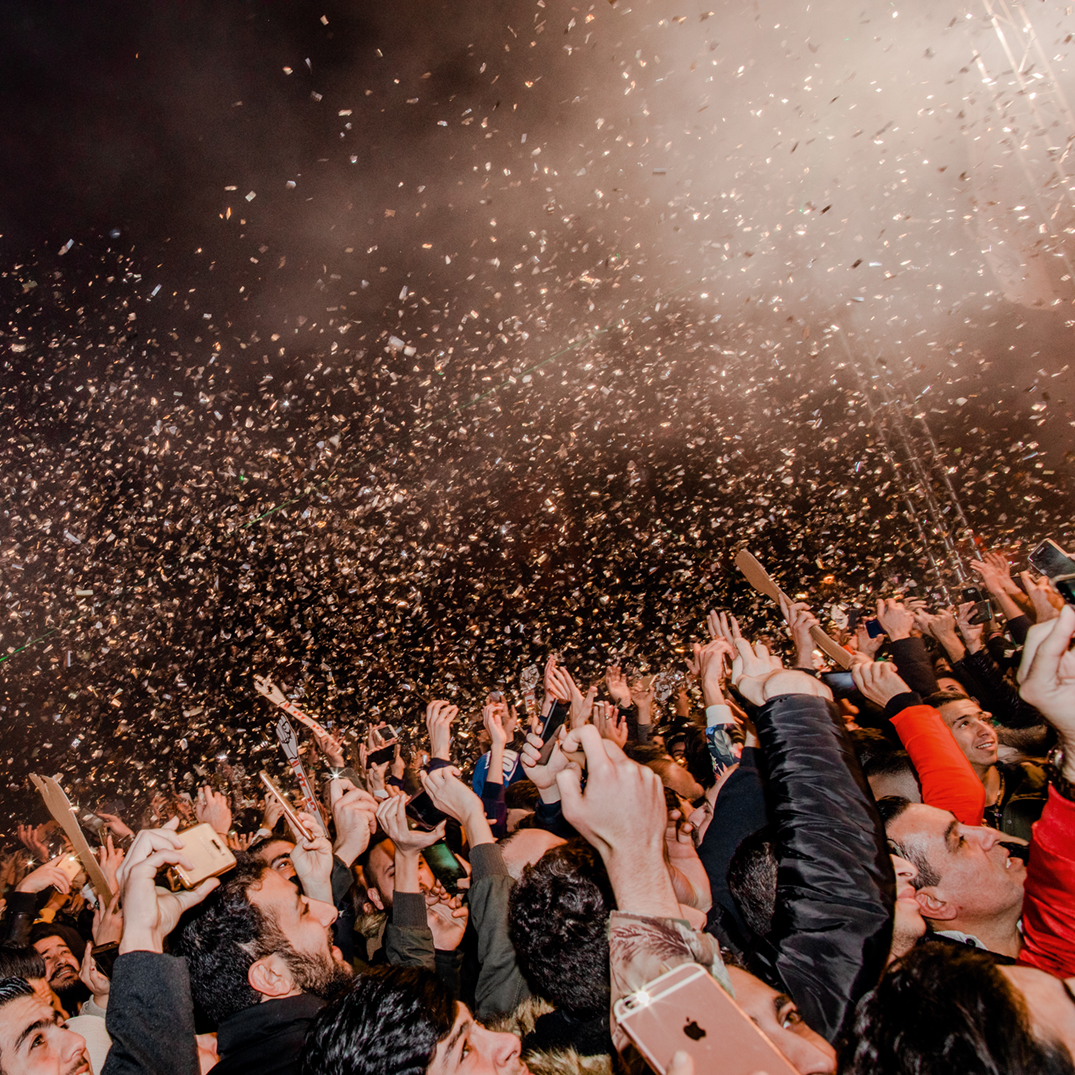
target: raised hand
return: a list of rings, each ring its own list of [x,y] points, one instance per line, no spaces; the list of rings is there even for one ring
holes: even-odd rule
[[[985,630],[985,624],[971,622],[976,606],[976,602],[963,602],[958,606],[955,617],[957,626],[963,638],[966,647],[969,652],[974,653],[982,648]]]
[[[162,867],[180,865],[192,869],[193,865],[183,852],[183,844],[175,832],[179,818],[172,818],[164,828],[143,830],[137,834],[119,870],[119,898],[124,912],[124,931],[119,947],[120,954],[136,951],[162,952],[164,939],[175,927],[183,912],[202,901],[220,883],[218,878],[209,878],[194,889],[173,893],[154,887],[155,876]]]
[[[391,775],[398,780],[402,780],[406,770],[406,765],[402,757],[400,744],[397,742],[395,746],[395,752],[390,764]]]
[[[214,831],[222,835],[226,834],[231,828],[232,816],[231,808],[227,796],[222,793],[218,793],[208,786],[203,786],[198,793],[195,805],[195,816],[200,823],[209,823]]]
[[[451,726],[458,715],[458,708],[444,700],[432,700],[428,705],[426,711],[426,724],[430,739],[430,757],[446,761],[450,761],[451,733]]]
[[[113,889],[114,895],[106,907],[101,902],[94,913],[92,927],[92,936],[95,944],[100,945],[120,940],[123,930],[123,914],[119,898],[118,885]]]
[[[102,819],[115,835],[121,838],[129,837],[133,838],[134,832],[116,815],[97,811],[97,816]]]
[[[57,864],[66,856],[66,852],[39,866],[25,876],[15,887],[15,892],[32,893],[40,892],[51,886],[64,894],[70,893],[71,879]]]
[[[667,817],[663,784],[655,772],[630,760],[615,743],[602,738],[596,728],[587,726],[568,733],[564,746],[566,751],[584,750],[587,766],[586,791],[582,791],[579,766],[572,764],[557,775],[564,817],[598,850],[607,867],[619,910],[625,912],[675,918],[680,910],[664,860],[664,841]]]
[[[965,654],[965,648],[957,631],[956,618],[952,610],[946,609],[939,611],[931,616],[928,623],[930,633],[943,646],[949,657],[953,662],[961,660]]]
[[[476,812],[484,819],[484,810],[481,799],[465,784],[459,779],[459,770],[450,766],[419,774],[423,785],[436,807],[465,826],[471,821]]]
[[[628,738],[628,728],[626,720],[615,705],[604,702],[596,702],[593,711],[593,723],[602,737],[615,743],[622,749]]]
[[[504,725],[504,717],[507,711],[506,703],[493,703],[485,706],[482,712],[484,726],[490,737],[492,747],[502,752],[506,748],[508,741],[508,735]]]
[[[876,612],[877,618],[889,640],[894,641],[910,637],[914,622],[914,614],[897,598],[877,599]]]
[[[813,660],[814,643],[811,635],[811,628],[821,624],[806,604],[799,602],[790,602],[781,594],[779,600],[781,611],[788,626],[795,651],[795,667],[812,668]]]
[[[1047,577],[1034,580],[1028,571],[1022,571],[1020,576],[1033,607],[1036,622],[1041,624],[1057,617],[1064,603],[1052,588]]]
[[[699,670],[704,699],[707,706],[723,704],[724,700],[722,685],[725,673],[725,661],[732,662],[736,652],[728,641],[722,637],[716,637],[704,646],[695,644],[695,655]]]
[[[769,675],[782,669],[780,659],[769,653],[766,646],[760,642],[752,645],[740,634],[736,623],[734,630],[736,653],[732,665],[732,682],[742,695],[754,704],[760,705],[764,700],[764,682]]]
[[[543,802],[550,803],[559,801],[559,792],[556,783],[556,775],[570,763],[559,747],[568,730],[562,725],[558,733],[557,742],[545,764],[540,764],[540,757],[544,743],[541,736],[533,732],[529,733],[520,753],[520,761],[526,775],[537,787]]]
[[[327,836],[323,835],[319,826],[319,819],[304,811],[299,813],[299,818],[313,836],[309,839],[299,836],[290,856],[304,893],[309,898],[332,904],[331,877],[333,862],[333,850]]]
[[[632,704],[630,690],[626,678],[618,664],[612,664],[607,667],[605,681],[610,695],[617,706],[628,707]]]
[[[890,662],[857,663],[851,669],[853,678],[857,688],[864,696],[882,708],[887,704],[890,699],[900,694],[907,693],[910,689]]]
[[[637,711],[638,723],[642,725],[652,724],[652,717],[656,685],[656,677],[650,677],[650,683],[648,687],[643,688],[641,679],[630,684],[630,697]]]
[[[116,893],[118,886],[118,871],[124,857],[124,852],[114,846],[113,838],[110,834],[106,839],[105,844],[97,849],[96,856],[103,872],[111,892]]]
[[[337,835],[334,851],[335,855],[348,867],[366,850],[377,825],[376,815],[378,800],[364,789],[356,788],[349,780],[337,779],[329,784],[329,798]]]
[[[81,963],[79,977],[80,981],[90,990],[98,1007],[106,1008],[110,984],[109,979],[98,970],[93,955],[93,942],[87,942]]]
[[[271,833],[283,815],[283,807],[275,797],[270,795],[265,798],[261,827],[267,829]]]
[[[376,819],[385,833],[392,841],[398,854],[404,855],[412,854],[416,860],[421,851],[431,846],[444,837],[445,821],[440,822],[433,830],[410,829],[406,813],[406,801],[402,796],[383,800],[376,809]],[[417,865],[414,872],[417,880]]]
[[[1063,775],[1070,780],[1075,779],[1075,654],[1070,647],[1075,628],[1075,608],[1066,604],[1055,619],[1033,625],[1029,630],[1017,676],[1021,697],[1040,711],[1060,735],[1064,752]]]
[[[337,769],[342,769],[345,765],[343,745],[340,738],[330,733],[322,727],[318,726],[312,729],[314,738],[317,745],[330,767]]]
[[[43,862],[47,861],[49,857],[47,847],[40,837],[40,827],[20,824],[17,827],[17,838],[32,855]]]
[[[564,670],[558,667],[554,656],[550,656],[546,664],[544,675],[544,691],[547,698],[552,697],[555,701],[567,704],[572,701],[572,682]]]
[[[856,628],[857,653],[864,655],[867,659],[872,660],[884,643],[885,639],[884,635],[880,634],[875,637],[871,637],[865,624],[860,622]]]

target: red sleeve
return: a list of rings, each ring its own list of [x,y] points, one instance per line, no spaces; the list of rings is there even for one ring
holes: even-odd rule
[[[1034,824],[1023,905],[1023,925],[1024,947],[1018,962],[1031,965],[1060,978],[1075,976],[1075,803],[1063,798],[1052,788],[1040,819]]]
[[[903,710],[892,719],[892,723],[909,755],[919,777],[925,804],[952,812],[960,822],[978,827],[984,822],[985,790],[938,712],[932,706],[916,705]]]

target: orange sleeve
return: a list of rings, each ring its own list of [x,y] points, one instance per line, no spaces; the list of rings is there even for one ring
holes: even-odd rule
[[[925,804],[952,812],[963,824],[978,826],[983,822],[986,791],[938,712],[932,706],[917,705],[908,707],[892,718],[892,724],[917,770]]]

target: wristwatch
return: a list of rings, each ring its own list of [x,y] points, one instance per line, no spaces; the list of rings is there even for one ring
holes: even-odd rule
[[[1075,803],[1075,783],[1064,776],[1062,772],[1064,761],[1064,748],[1058,745],[1052,748],[1048,755],[1046,767],[1050,783],[1060,796]]]

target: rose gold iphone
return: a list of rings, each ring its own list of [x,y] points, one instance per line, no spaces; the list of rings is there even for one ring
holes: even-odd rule
[[[683,1050],[693,1057],[698,1074],[718,1072],[722,1075],[753,1075],[758,1072],[774,1075],[796,1075],[796,1070],[703,966],[687,962],[666,972],[635,993],[618,1001],[614,1007],[616,1021],[658,1075],[664,1074],[675,1052]]]

